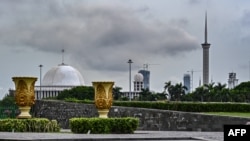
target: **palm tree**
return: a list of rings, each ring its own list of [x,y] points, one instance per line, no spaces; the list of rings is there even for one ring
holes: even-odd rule
[[[204,87],[208,89],[210,93],[211,90],[213,90],[214,86],[215,83],[213,81],[212,83],[206,84],[204,84]]]
[[[214,87],[216,94],[216,101],[222,101],[223,93],[224,95],[225,91],[227,85],[225,84],[221,84],[219,81],[215,87]]]
[[[171,81],[167,81],[169,82],[165,82],[164,88],[164,92],[163,92],[166,96],[170,96],[169,89],[170,91],[171,87],[173,87],[171,83]]]
[[[202,86],[197,88],[196,89],[193,94],[194,94],[194,99],[195,101],[199,101],[203,102],[204,100],[204,96],[208,95],[208,88],[204,87],[206,86]]]
[[[204,100],[205,101],[209,101],[213,98],[211,97],[214,97],[215,93],[214,92],[214,87],[215,83],[214,82],[207,84],[204,85],[204,86],[206,90],[205,93],[202,94],[203,98],[202,102]]]
[[[174,85],[170,85],[168,88],[168,92],[170,96],[170,100],[178,101],[182,98],[180,97],[185,94],[185,90],[187,90],[187,87],[182,85],[182,83],[178,83]]]
[[[171,85],[171,81],[167,81],[169,82],[165,82],[164,91],[165,93],[167,89],[168,91],[168,89]]]
[[[152,93],[150,92],[148,88],[144,89],[143,88],[139,94],[139,99],[143,101],[147,101],[150,100],[150,97]]]
[[[113,96],[114,100],[119,100],[121,98],[122,92],[121,93],[122,88],[117,86],[113,88]]]
[[[181,84],[183,83],[178,83],[175,85],[176,89],[175,97],[176,99],[175,100],[179,101],[182,95],[185,95],[185,91],[187,90],[187,87],[183,85]]]
[[[226,88],[227,85],[225,84],[221,84],[219,81],[215,87],[216,90],[220,91],[225,88]]]

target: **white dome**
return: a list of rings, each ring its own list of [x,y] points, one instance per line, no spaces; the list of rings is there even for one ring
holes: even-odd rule
[[[62,64],[59,65],[52,68],[47,72],[43,78],[42,85],[47,86],[79,86],[84,85],[84,80],[82,76],[79,71],[72,67],[68,65]]]
[[[143,82],[143,75],[141,73],[137,73],[136,75],[135,73],[134,80],[134,81],[139,82]]]

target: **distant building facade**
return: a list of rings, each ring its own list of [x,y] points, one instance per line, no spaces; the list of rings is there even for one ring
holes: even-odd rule
[[[141,92],[144,87],[143,78],[144,78],[142,74],[141,73],[137,73],[134,77],[134,91],[137,92]]]
[[[146,89],[150,90],[150,71],[146,70],[139,70],[138,73],[141,73],[143,76],[144,89]]]
[[[229,89],[231,89],[235,88],[238,84],[238,79],[236,77],[236,73],[232,72],[230,74],[229,72],[228,86]]]
[[[124,93],[123,91],[123,97],[127,97],[129,98],[131,94],[131,99],[136,99],[138,100],[140,96],[140,92],[141,92],[143,88],[144,90],[144,86],[143,75],[141,73],[138,73],[134,75],[134,82],[133,80],[134,86],[134,90],[130,92],[125,91]]]
[[[184,74],[183,78],[184,86],[188,89],[186,90],[185,91],[186,94],[191,92],[191,78],[190,74]]]

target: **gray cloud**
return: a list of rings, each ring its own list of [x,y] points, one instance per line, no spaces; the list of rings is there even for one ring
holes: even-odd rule
[[[238,29],[240,34],[239,37],[243,44],[248,48],[249,42],[250,44],[249,38],[250,40],[250,35],[248,31],[249,31],[250,27],[250,19],[249,21],[250,15],[250,10],[244,10],[241,17],[240,18],[239,22],[240,21],[239,27],[240,25],[241,27],[242,28]]]
[[[185,54],[198,49],[200,45],[193,36],[189,34],[179,26],[173,24],[144,21],[138,17],[138,13],[134,10],[128,7],[113,5],[93,5],[85,3],[61,3],[58,1],[42,1],[38,2],[22,1],[22,3],[15,4],[14,2],[9,3],[6,1],[0,8],[0,18],[5,20],[0,22],[0,28],[2,32],[0,34],[0,44],[4,44],[10,47],[20,48],[27,47],[47,52],[57,52],[62,49],[70,53],[71,59],[79,65],[100,70],[106,70],[121,71],[128,67],[120,64],[125,63],[130,58],[143,65],[144,58],[161,56],[162,57],[173,57]]]
[[[241,25],[245,27],[248,27],[249,29],[250,25],[250,18],[249,20],[250,16],[250,10],[244,10],[243,17],[242,15],[241,21]]]
[[[189,2],[188,0],[189,4],[198,4],[202,2],[203,1],[197,0],[189,0]]]

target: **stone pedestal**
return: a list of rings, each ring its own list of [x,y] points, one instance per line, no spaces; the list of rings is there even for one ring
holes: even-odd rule
[[[31,118],[30,111],[31,106],[35,104],[35,94],[34,89],[35,83],[37,79],[36,77],[12,77],[13,82],[14,80],[15,86],[15,101],[19,108],[19,110],[22,112],[16,117],[19,118]]]
[[[108,118],[108,113],[112,105],[113,101],[113,88],[114,82],[112,81],[95,81],[97,82],[92,82],[93,88],[94,86],[95,94],[95,105],[98,111],[100,119],[101,118]]]

